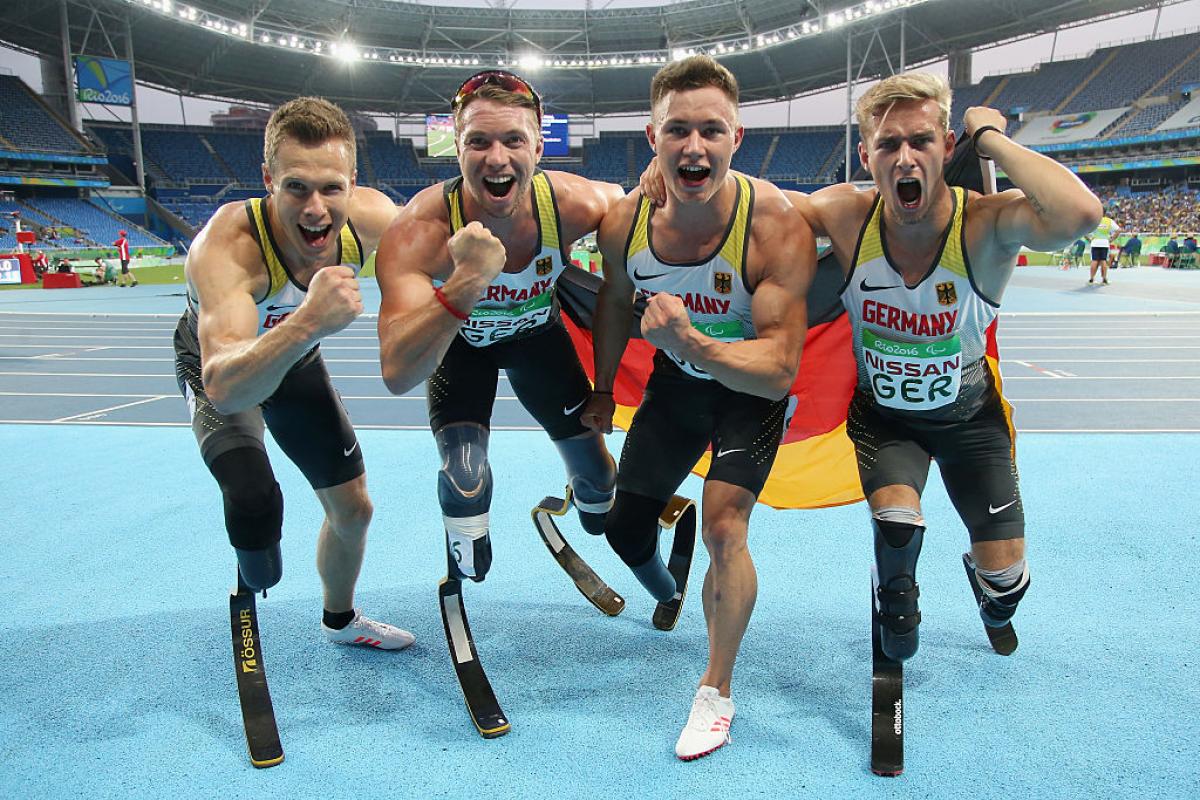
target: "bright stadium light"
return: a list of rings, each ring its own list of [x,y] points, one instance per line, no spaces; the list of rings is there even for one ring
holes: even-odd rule
[[[158,13],[181,24],[197,26],[214,33],[242,38],[264,47],[300,50],[316,55],[334,57],[348,63],[363,60],[432,68],[490,63],[533,71],[551,68],[585,70],[633,67],[662,64],[700,53],[716,57],[732,57],[772,48],[884,15],[899,9],[925,4],[931,0],[867,0],[770,30],[747,32],[701,41],[694,41],[658,50],[595,52],[549,58],[537,53],[482,52],[469,56],[460,49],[428,50],[423,47],[367,47],[361,50],[357,44],[302,33],[284,23],[265,25],[254,19],[240,20],[203,10],[176,0],[122,0],[126,4]]]

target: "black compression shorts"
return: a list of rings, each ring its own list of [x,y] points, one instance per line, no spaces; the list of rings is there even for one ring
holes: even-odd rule
[[[674,493],[708,446],[713,448],[713,459],[706,480],[717,480],[745,488],[756,497],[761,492],[776,456],[785,426],[787,400],[773,400],[735,391],[714,380],[699,379],[685,374],[660,351],[655,353],[654,368],[629,430],[621,456],[617,482],[617,489],[667,501]]]
[[[860,477],[866,497],[886,485],[908,485],[921,495],[927,479],[931,459],[936,460],[948,494],[974,541],[1023,538],[1025,525],[1016,465],[1014,444],[1004,406],[997,393],[969,420],[959,422],[932,422],[883,412],[869,395],[857,391],[848,409],[847,432],[855,446]]]
[[[1107,261],[1109,254],[1109,247],[1092,246],[1091,249],[1091,258],[1093,262],[1102,262]]]
[[[210,467],[218,456],[240,447],[251,447],[265,451],[263,428],[268,429],[279,446],[301,471],[314,489],[330,488],[356,478],[366,472],[361,449],[340,398],[333,386],[318,349],[314,348],[294,365],[271,396],[258,407],[228,415],[218,412],[207,397],[202,384],[200,358],[185,315],[176,330],[175,339],[177,382],[188,404],[193,430],[205,462]]]
[[[591,386],[560,317],[539,332],[477,349],[456,335],[442,361],[427,383],[428,409],[431,429],[435,432],[452,423],[473,422],[490,429],[499,371],[504,369],[516,397],[555,442],[589,431],[578,419],[591,394]]]

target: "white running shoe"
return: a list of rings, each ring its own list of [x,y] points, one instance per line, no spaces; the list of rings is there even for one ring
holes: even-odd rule
[[[355,615],[351,622],[343,629],[332,629],[322,623],[321,628],[328,640],[335,643],[367,646],[387,650],[396,650],[406,648],[416,640],[413,634],[386,623],[373,620],[363,615],[359,609],[355,609]]]
[[[707,755],[731,741],[729,730],[735,711],[734,704],[730,698],[720,696],[717,688],[701,685],[696,693],[688,721],[677,742],[675,752],[679,759],[686,761],[694,760]]]

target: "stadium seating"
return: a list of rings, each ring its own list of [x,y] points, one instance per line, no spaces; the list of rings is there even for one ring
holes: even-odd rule
[[[80,140],[69,132],[53,115],[46,110],[20,78],[10,75],[0,75],[0,135],[19,149],[27,151],[47,151],[56,153],[85,154],[89,151]]]
[[[61,224],[79,231],[82,242],[60,242],[64,246],[86,246],[93,244],[107,246],[117,239],[119,229],[127,230],[131,247],[161,246],[166,242],[123,219],[109,213],[89,201],[72,198],[58,198],[36,197],[26,203],[52,219],[54,224]]]

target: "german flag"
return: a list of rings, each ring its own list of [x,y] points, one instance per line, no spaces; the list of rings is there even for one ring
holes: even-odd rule
[[[816,274],[807,297],[809,325],[797,378],[790,391],[790,420],[775,462],[758,502],[777,508],[818,508],[847,504],[863,500],[854,448],[846,433],[847,409],[857,381],[849,321],[844,312],[839,295],[845,272],[830,250],[819,258]],[[557,283],[557,294],[565,312],[565,322],[586,372],[594,382],[591,324],[601,277],[578,269],[568,267]],[[652,369],[654,347],[640,337],[640,319],[645,300],[637,302],[630,340],[619,367],[613,394],[617,405],[613,423],[627,431]],[[982,162],[972,151],[968,137],[962,135],[944,172],[947,182],[984,194],[996,191],[990,162]],[[999,386],[998,353],[994,322],[987,332],[987,358]],[[706,476],[712,453],[706,452],[692,470],[698,475]]]
[[[838,262],[828,253],[818,263],[818,276],[809,294],[810,322],[798,375],[790,392],[790,421],[772,471],[758,501],[776,508],[817,508],[851,503],[863,499],[853,447],[845,432],[847,409],[857,379],[851,340],[851,328],[837,293],[843,279]],[[565,312],[565,323],[589,378],[594,379],[591,322],[601,278],[579,269],[567,269],[559,280],[557,292]],[[633,331],[619,367],[613,394],[617,405],[613,423],[627,431],[651,372],[655,348]],[[711,452],[704,454],[692,470],[701,477],[707,474]],[[641,300],[636,308],[635,329],[645,303]]]

